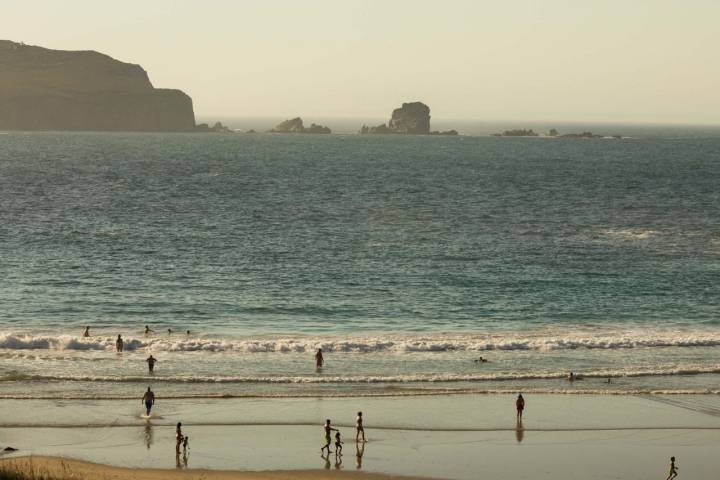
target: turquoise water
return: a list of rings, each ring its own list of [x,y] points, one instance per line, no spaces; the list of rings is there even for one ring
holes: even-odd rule
[[[146,382],[142,359],[151,351],[161,359],[155,380],[180,393],[192,379],[201,393],[238,389],[277,393],[282,384],[337,391],[361,383],[383,391],[400,385],[426,389],[450,383],[469,388],[530,383],[539,388],[566,389],[561,379],[570,369],[585,374],[587,382],[609,376],[627,380],[618,388],[715,389],[720,368],[720,182],[720,137],[705,134],[685,138],[662,133],[620,140],[323,136],[8,133],[0,136],[0,358],[0,395],[28,389],[50,395],[112,389],[117,382]],[[330,356],[322,374],[312,370],[312,351],[321,345]],[[128,349],[121,359],[113,352],[115,335],[125,335]],[[79,337],[85,324],[93,326],[90,340]],[[146,323],[158,332],[149,338],[140,333]],[[491,363],[472,362],[483,354]]]

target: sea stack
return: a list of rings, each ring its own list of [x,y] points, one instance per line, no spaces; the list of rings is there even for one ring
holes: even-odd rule
[[[374,127],[370,127],[363,125],[360,131],[361,134],[399,134],[432,135],[458,135],[457,131],[453,130],[442,132],[435,131],[431,132],[430,127],[430,108],[425,104],[421,102],[412,102],[408,103],[403,103],[401,107],[393,110],[391,118],[387,124],[382,124]]]
[[[53,50],[0,39],[0,130],[81,130],[104,131],[181,132],[195,131],[195,121],[191,97],[179,90],[154,88],[142,66],[121,62],[96,51],[71,51]]]

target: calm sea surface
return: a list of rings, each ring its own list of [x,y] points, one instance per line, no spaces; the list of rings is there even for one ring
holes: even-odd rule
[[[720,390],[720,136],[657,134],[620,140],[463,137],[364,137],[353,135],[202,135],[10,133],[0,136],[0,396],[122,396],[152,381],[165,395],[297,395],[505,389],[699,392]],[[316,373],[312,356],[319,346],[326,351],[327,367]],[[160,359],[152,378],[143,361],[150,352]],[[114,338],[121,333],[126,340],[126,353],[114,353]],[[585,377],[572,385],[562,379],[571,370]],[[157,332],[147,338],[141,332],[146,323]],[[80,337],[85,325],[91,325],[92,338]]]

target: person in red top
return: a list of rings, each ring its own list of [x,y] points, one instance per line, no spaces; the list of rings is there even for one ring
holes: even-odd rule
[[[516,401],[517,417],[518,420],[522,420],[523,410],[524,410],[525,402],[523,397],[522,394],[519,394]]]

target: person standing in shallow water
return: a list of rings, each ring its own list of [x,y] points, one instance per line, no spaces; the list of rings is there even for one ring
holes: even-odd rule
[[[318,348],[317,352],[315,356],[316,362],[316,367],[317,369],[321,369],[323,367],[324,363],[323,353],[321,348]]]
[[[176,454],[179,455],[180,453],[180,449],[184,441],[184,437],[182,433],[182,423],[178,421],[176,428]]]
[[[86,326],[84,331],[83,333],[83,337],[88,338],[86,337],[90,337],[90,331],[89,333],[90,327],[88,326]]]
[[[362,435],[362,442],[366,442],[363,423],[363,415],[361,411],[357,413],[356,424],[356,442],[358,442],[361,435]]]
[[[118,335],[116,342],[116,351],[119,352],[123,352],[124,348],[124,343],[122,338],[121,335]]]
[[[155,398],[154,392],[152,392],[149,386],[147,390],[142,398],[141,402],[145,404],[146,410],[146,414],[149,418],[151,411],[152,407],[154,406]]]
[[[151,353],[151,355],[147,358],[146,362],[148,363],[149,372],[152,373],[154,372],[154,366],[157,362],[157,359],[154,358]]]
[[[525,402],[523,397],[522,394],[519,394],[516,401],[517,417],[517,421],[522,421],[522,418],[525,405]]]

